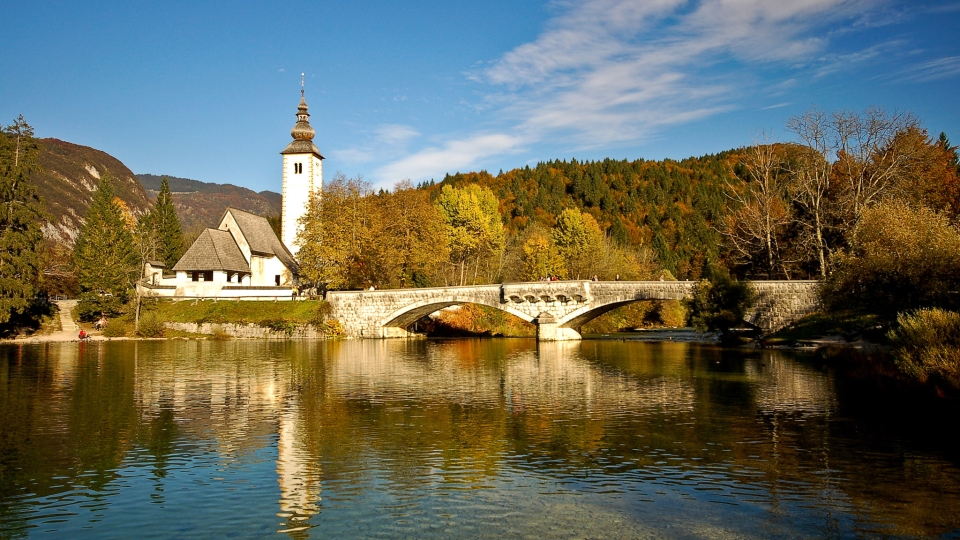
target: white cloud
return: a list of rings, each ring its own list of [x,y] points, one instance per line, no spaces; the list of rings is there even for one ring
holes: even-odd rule
[[[419,137],[420,133],[410,126],[397,124],[385,124],[378,127],[375,131],[377,140],[385,144],[393,146],[399,146],[405,144],[412,139]]]
[[[502,134],[468,134],[439,148],[427,148],[382,167],[378,176],[390,180],[407,177],[417,180],[467,168],[482,158],[511,151],[517,146],[545,140],[578,148],[648,140],[666,126],[689,122],[736,108],[747,93],[765,91],[757,87],[760,71],[772,67],[828,71],[846,63],[863,61],[881,51],[868,49],[855,55],[826,57],[830,27],[839,21],[861,20],[888,0],[588,0],[576,3],[561,0],[553,5],[563,11],[546,23],[544,30],[534,41],[518,46],[495,61],[476,66],[467,78],[489,87],[484,99],[471,107]],[[786,80],[784,88],[796,83]]]
[[[391,183],[406,179],[416,180],[441,176],[446,172],[465,170],[482,159],[494,155],[515,152],[523,142],[521,138],[504,134],[480,134],[466,139],[450,141],[441,147],[429,147],[385,166],[374,172],[379,183]]]

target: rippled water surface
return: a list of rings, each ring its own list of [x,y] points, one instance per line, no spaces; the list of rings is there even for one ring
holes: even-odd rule
[[[876,420],[848,414],[830,375],[784,352],[723,351],[704,344],[601,341],[536,345],[532,340],[304,342],[198,341],[75,343],[0,347],[0,539],[46,535],[68,538],[355,537],[738,538],[959,535],[960,527],[960,476],[954,447],[904,435]]]

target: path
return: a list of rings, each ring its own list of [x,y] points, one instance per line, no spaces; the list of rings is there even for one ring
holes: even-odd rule
[[[53,302],[58,306],[61,326],[60,330],[49,334],[35,335],[25,338],[13,340],[17,343],[65,342],[72,341],[78,341],[78,335],[80,328],[74,320],[72,316],[72,310],[77,304],[77,300],[60,300]],[[92,340],[100,340],[105,339],[100,335],[91,337]]]

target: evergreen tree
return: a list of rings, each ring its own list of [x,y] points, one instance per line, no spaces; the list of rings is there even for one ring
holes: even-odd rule
[[[0,324],[8,323],[12,317],[23,314],[31,305],[36,298],[42,273],[41,256],[43,241],[41,225],[44,215],[43,204],[34,185],[29,180],[31,173],[38,169],[39,146],[33,136],[33,129],[26,123],[21,115],[0,134]]]
[[[138,258],[134,248],[131,232],[128,228],[122,209],[116,198],[109,178],[104,175],[98,186],[75,244],[74,257],[78,272],[80,295],[80,318],[89,319],[99,316],[101,311],[110,314],[118,313],[120,306],[127,298],[127,292],[139,275]]]
[[[166,264],[168,269],[172,268],[182,255],[184,250],[182,229],[173,202],[167,178],[164,176],[161,181],[160,188],[155,206],[150,214],[150,223],[153,228],[157,242],[157,257]]]

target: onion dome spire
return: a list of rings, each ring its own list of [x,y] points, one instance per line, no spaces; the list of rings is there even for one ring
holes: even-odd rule
[[[316,133],[309,123],[309,119],[308,106],[305,100],[304,81],[304,74],[301,74],[301,99],[298,106],[297,121],[291,131],[291,136],[294,139],[281,154],[304,153],[312,153],[323,159],[319,151],[312,141]]]

